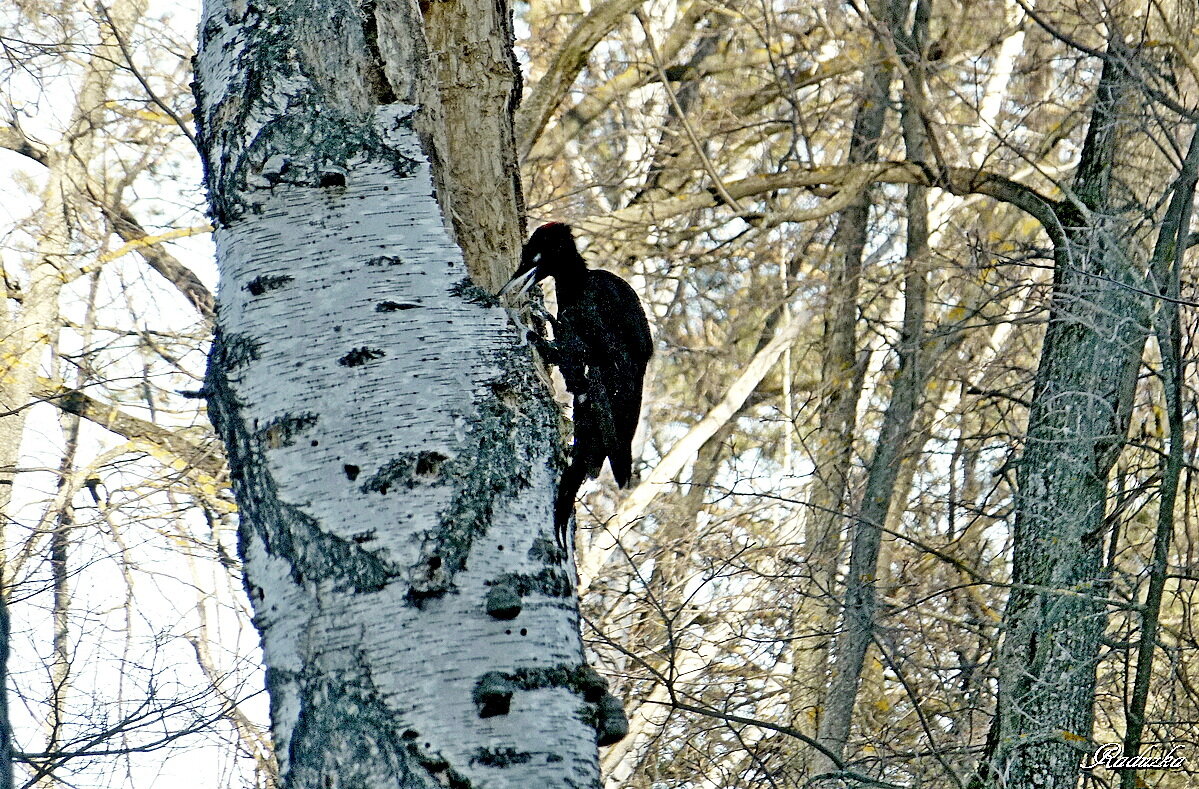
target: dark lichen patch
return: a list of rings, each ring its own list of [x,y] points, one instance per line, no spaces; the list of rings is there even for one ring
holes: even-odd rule
[[[519,360],[514,349],[508,349],[496,360],[508,375],[488,385],[496,392],[512,390],[527,394],[518,408],[497,394],[481,398],[477,414],[464,425],[465,438],[452,457],[437,459],[437,478],[458,486],[451,494],[451,504],[439,514],[439,522],[426,533],[424,556],[437,556],[441,563],[436,583],[424,583],[407,598],[418,606],[430,597],[452,590],[454,576],[464,568],[473,542],[487,533],[497,503],[513,496],[529,485],[536,466],[541,468],[550,457],[551,473],[557,473],[564,462],[562,444],[558,439],[561,416],[532,370]],[[409,453],[394,458],[362,485],[363,492],[387,493],[395,484],[410,488],[426,480],[416,472],[421,453]],[[516,581],[517,588],[533,589],[554,596],[565,597],[573,592],[567,578],[560,571],[549,567],[546,572]],[[423,464],[436,459],[426,453]]]
[[[564,564],[568,556],[566,550],[558,544],[556,540],[545,536],[536,537],[530,547],[528,555],[531,560],[543,562],[548,565]]]
[[[299,434],[309,429],[317,423],[318,417],[314,414],[307,412],[294,415],[288,414],[271,421],[257,432],[257,436],[260,446],[271,448],[289,447],[294,445]]]
[[[445,786],[451,789],[470,789],[471,783],[462,775],[449,767],[449,761],[438,752],[431,750],[431,743],[422,743],[418,732],[411,729],[406,729],[401,736],[407,751],[419,765],[429,772],[439,776],[439,785]],[[402,783],[398,786],[407,786]]]
[[[432,451],[421,451],[417,456],[415,471],[416,476],[421,478],[425,481],[430,481],[439,475],[442,467],[450,458],[438,452]]]
[[[500,303],[497,297],[477,285],[470,278],[465,278],[453,284],[449,289],[449,293],[470,303],[491,307],[499,307]]]
[[[318,522],[290,505],[282,505],[293,511],[291,521],[305,525],[304,530],[294,530],[290,536],[292,549],[289,553],[295,557],[294,567],[298,578],[318,579],[332,581],[335,590],[351,590],[358,593],[379,591],[401,574],[400,569],[377,554],[359,547],[356,540],[348,540],[322,530]]]
[[[608,684],[598,672],[589,665],[583,665],[575,670],[575,686],[583,696],[586,701],[595,703],[599,701],[608,688]]]
[[[201,33],[201,41],[202,45],[207,45],[222,32],[222,24],[218,18],[214,17],[208,19]]]
[[[437,555],[432,555],[410,568],[407,577],[409,585],[405,598],[409,603],[419,608],[423,608],[425,601],[440,598],[452,590],[452,580],[445,572],[441,557]]]
[[[414,303],[388,301],[376,303],[375,312],[390,312],[414,309],[422,307],[422,305]]]
[[[460,483],[461,487],[454,493],[451,505],[441,513],[441,522],[434,539],[435,551],[444,558],[447,572],[452,576],[461,570],[474,540],[486,534],[498,501],[509,498],[530,484],[534,466],[543,464],[548,455],[556,465],[561,463],[561,443],[556,440],[559,415],[552,403],[542,396],[543,389],[531,370],[517,362],[510,350],[500,361],[513,380],[492,382],[491,389],[513,388],[530,394],[522,409],[513,409],[495,394],[481,398],[477,415],[466,424],[466,443],[442,468],[442,478]]]
[[[613,745],[629,734],[629,722],[620,700],[611,694],[604,694],[597,703],[596,722],[597,744],[602,747]]]
[[[478,679],[472,692],[472,699],[477,708],[480,719],[509,714],[511,698],[517,688],[510,676],[498,671],[493,671],[485,674]]]
[[[628,734],[629,724],[621,700],[606,691],[597,702],[590,702],[576,709],[575,716],[579,721],[594,729],[596,733],[596,741],[599,746],[608,746],[620,741]]]
[[[484,748],[478,749],[472,757],[470,762],[480,766],[502,768],[528,763],[534,756],[529,752],[518,751],[510,747],[498,747],[490,749]]]
[[[232,371],[249,364],[259,358],[262,342],[243,334],[222,335],[220,343],[214,341],[210,357],[210,363],[219,365],[226,371]]]
[[[422,451],[415,453],[404,453],[394,458],[382,467],[362,485],[361,490],[365,493],[375,492],[385,494],[394,486],[402,486],[406,489],[412,489],[418,485],[433,483],[440,475],[443,468],[451,459],[437,451]]]
[[[399,485],[410,488],[416,485],[412,475],[416,465],[416,453],[406,453],[393,459],[383,466],[379,470],[363,483],[360,490],[365,493],[377,492],[384,495],[394,486]]]
[[[336,89],[335,85],[312,85],[313,78],[324,73],[321,69],[308,69],[294,53],[308,49],[295,43],[304,38],[308,21],[301,16],[273,25],[239,25],[243,68],[238,71],[216,105],[209,101],[205,90],[196,88],[198,137],[213,216],[219,225],[227,225],[249,211],[262,209],[257,187],[268,182],[261,177],[262,165],[278,154],[303,150],[312,153],[306,159],[295,158],[287,174],[287,184],[335,188],[345,187],[350,162],[365,161],[385,165],[399,178],[417,173],[420,162],[406,155],[375,124],[371,116],[347,110],[324,99],[323,92]],[[251,138],[243,132],[251,116],[267,119]],[[286,84],[287,101],[281,106],[279,84]]]
[[[267,685],[277,697],[297,698],[299,707],[295,725],[288,743],[289,779],[302,786],[323,787],[333,786],[332,777],[338,787],[363,787],[377,783],[379,764],[388,764],[394,786],[426,786],[431,772],[438,776],[437,785],[468,789],[470,783],[450,767],[448,760],[429,748],[411,729],[399,730],[402,725],[364,669],[334,672],[313,668],[294,674],[268,669]]]
[[[335,589],[368,592],[382,588],[400,572],[377,555],[324,530],[316,520],[298,508],[279,500],[276,486],[263,455],[264,431],[251,432],[239,412],[240,406],[227,377],[229,368],[221,364],[228,355],[226,340],[218,330],[214,342],[205,381],[208,392],[208,414],[226,447],[232,484],[241,510],[238,531],[240,555],[245,558],[250,542],[260,543],[267,553],[288,563],[291,577],[296,585],[317,578],[331,581]],[[280,440],[309,428],[317,421],[311,413],[277,419],[265,428]],[[258,605],[255,613],[261,618],[269,618],[271,612]]]
[[[374,267],[379,266],[393,266],[403,264],[403,259],[397,256],[380,255],[367,260],[365,265]]]
[[[485,600],[485,609],[488,615],[496,619],[505,621],[514,619],[522,611],[522,599],[513,586],[503,584],[492,587],[487,594]]]
[[[315,57],[333,57],[335,62],[355,62],[349,53],[360,53],[368,49],[364,26],[353,14],[339,18],[338,35],[329,36],[330,8],[314,14],[310,3],[264,8],[252,2],[244,5],[244,19],[213,17],[206,21],[199,61],[209,63],[228,54],[219,50],[233,45],[230,26],[236,29],[239,68],[222,80],[218,90],[198,79],[194,84],[199,145],[214,222],[226,226],[247,213],[261,208],[262,164],[277,155],[298,151],[312,152],[308,160],[294,162],[288,173],[288,183],[318,186],[324,173],[349,170],[346,163],[360,161],[381,164],[399,176],[410,176],[419,170],[419,162],[406,154],[391,131],[378,128],[373,113],[361,112],[361,98],[342,94],[369,92],[370,75],[361,69],[333,70],[307,61]]]
[[[338,364],[343,366],[350,367],[359,366],[386,356],[386,352],[380,349],[370,348],[363,346],[351,350],[342,357],[338,359]]]
[[[551,666],[521,669],[511,672],[489,672],[481,677],[476,686],[476,696],[479,692],[479,685],[485,678],[492,686],[499,687],[502,679],[504,687],[523,692],[551,688],[563,688],[587,700],[600,699],[606,690],[607,684],[592,667],[586,664],[575,665],[567,664],[559,664]]]
[[[508,586],[519,596],[526,597],[533,592],[555,598],[567,598],[573,594],[574,588],[570,576],[558,565],[547,565],[545,568],[534,574],[507,573],[499,576],[488,582],[488,586]]]
[[[411,482],[411,472],[415,465],[415,457],[401,456],[390,461],[382,467],[361,486],[360,490],[365,493],[376,492],[384,495],[396,484],[407,484]]]

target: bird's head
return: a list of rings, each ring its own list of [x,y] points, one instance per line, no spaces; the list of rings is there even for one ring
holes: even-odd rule
[[[537,228],[523,248],[521,264],[511,279],[499,292],[500,296],[512,293],[524,293],[535,283],[549,276],[557,276],[569,269],[584,265],[578,253],[570,225],[559,222],[550,222]]]

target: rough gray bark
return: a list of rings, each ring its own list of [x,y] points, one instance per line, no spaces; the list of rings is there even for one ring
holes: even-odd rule
[[[508,0],[465,0],[454,3],[429,2],[422,10],[426,32],[437,69],[439,101],[444,122],[445,141],[443,165],[448,176],[444,179],[454,232],[466,258],[466,266],[476,284],[494,293],[511,276],[511,261],[518,259],[522,243],[524,208],[514,138],[513,115],[521,95],[521,72],[512,47],[513,29]]]
[[[1127,433],[1136,375],[1146,335],[1147,304],[1143,271],[1134,260],[1135,246],[1129,239],[1130,218],[1117,207],[1127,202],[1111,190],[1117,152],[1129,136],[1131,77],[1114,53],[1106,59],[1073,190],[1077,200],[1060,206],[1061,230],[1048,229],[1055,242],[1055,277],[1049,320],[1036,379],[1024,453],[1018,464],[1012,589],[1004,616],[1005,637],[999,655],[999,706],[990,734],[987,782],[992,786],[1073,789],[1091,733],[1095,677],[1100,638],[1104,630],[1107,588],[1101,567],[1108,474]]]
[[[452,189],[439,96],[427,77],[425,27],[415,2],[248,5],[212,0],[205,7],[197,67],[200,134],[221,273],[217,330],[206,385],[211,419],[225,443],[241,516],[239,546],[263,644],[282,787],[593,786],[598,780],[596,748],[614,701],[583,661],[573,572],[552,537],[550,509],[561,452],[557,411],[495,300],[471,281],[445,215],[473,216],[454,205],[474,193],[514,193],[508,168],[493,168],[480,177],[507,181]]]

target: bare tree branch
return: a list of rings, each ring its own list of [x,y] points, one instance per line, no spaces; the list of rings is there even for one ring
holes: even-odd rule
[[[586,63],[590,52],[630,12],[641,5],[645,0],[608,0],[595,8],[575,27],[561,47],[555,60],[518,110],[515,122],[519,157],[524,158],[532,148],[538,136]]]
[[[1000,175],[972,168],[954,167],[938,173],[920,163],[892,161],[866,164],[821,166],[804,169],[794,168],[778,173],[756,175],[724,183],[729,195],[738,200],[789,188],[807,188],[850,185],[856,189],[867,183],[910,184],[936,187],[960,196],[978,194],[991,197],[1019,208],[1037,219],[1052,239],[1060,237],[1061,230],[1057,214],[1058,202],[1042,195],[1034,189]],[[631,225],[640,225],[663,220],[689,212],[722,205],[725,201],[714,192],[693,192],[620,210],[603,217],[593,217],[576,221],[576,225],[588,232],[600,234]]]
[[[65,412],[77,415],[128,439],[141,439],[159,446],[185,463],[212,476],[221,476],[225,470],[225,462],[219,451],[219,444],[200,445],[176,431],[130,415],[112,405],[103,403],[78,390],[67,388],[39,377],[34,395],[39,399],[50,403]]]

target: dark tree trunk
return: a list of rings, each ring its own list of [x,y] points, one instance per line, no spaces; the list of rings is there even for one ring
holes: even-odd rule
[[[989,738],[989,781],[993,786],[1074,789],[1082,756],[1090,750],[1096,668],[1106,616],[1107,585],[1102,566],[1108,474],[1127,434],[1137,371],[1146,336],[1147,305],[1144,276],[1130,234],[1134,219],[1122,212],[1127,201],[1112,194],[1111,183],[1123,134],[1127,139],[1131,77],[1115,55],[1106,60],[1073,190],[1078,202],[1064,202],[1058,212],[1062,224],[1055,234],[1055,273],[1050,314],[1035,384],[1024,453],[1018,464],[1012,589],[1004,617],[1005,637],[999,654],[999,706]]]

